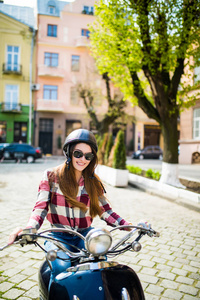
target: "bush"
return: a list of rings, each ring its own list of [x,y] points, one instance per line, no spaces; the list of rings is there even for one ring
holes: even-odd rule
[[[108,162],[108,161],[111,151],[112,148],[114,143],[113,142],[113,137],[110,133],[108,139],[106,146],[105,154],[104,159],[105,164],[109,163]]]
[[[152,169],[148,169],[145,174],[146,177],[151,178],[157,180],[159,180],[161,175],[159,171],[153,171]]]
[[[158,171],[153,171],[152,169],[148,169],[147,171],[142,170],[141,168],[137,166],[131,165],[132,166],[127,166],[127,168],[131,174],[132,173],[138,175],[144,176],[150,178],[151,178],[158,181],[160,179],[161,173]]]
[[[124,137],[124,132],[121,130],[120,130],[117,135],[114,146],[113,147],[113,158],[112,167],[116,169],[126,169],[126,151]],[[112,151],[111,152],[112,154]]]
[[[132,166],[127,166],[127,168],[129,171],[129,172],[134,174],[141,175],[142,173],[142,169],[140,167],[131,165]]]

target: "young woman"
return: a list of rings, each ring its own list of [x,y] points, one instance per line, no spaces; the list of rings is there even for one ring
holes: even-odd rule
[[[112,210],[104,195],[105,190],[102,183],[99,178],[94,172],[97,162],[97,143],[95,137],[92,132],[84,129],[79,129],[70,133],[66,139],[63,148],[64,153],[66,157],[66,162],[58,166],[52,170],[46,170],[40,183],[39,188],[38,198],[28,222],[27,227],[39,229],[46,217],[53,228],[69,228],[77,231],[85,236],[92,229],[91,225],[94,217],[98,215],[111,226],[126,225],[130,225]],[[50,234],[62,241],[69,243],[80,248],[84,248],[83,241],[79,238],[60,232],[55,232]],[[23,229],[17,228],[10,236],[9,243],[13,243],[16,237]],[[46,251],[56,247],[50,242],[45,242]],[[53,269],[56,273],[60,272],[58,262],[53,262]]]

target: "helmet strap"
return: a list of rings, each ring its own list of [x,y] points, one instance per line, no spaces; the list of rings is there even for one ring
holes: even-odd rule
[[[71,159],[72,158],[68,157],[65,163],[66,163],[66,164],[68,168],[69,171],[70,165]]]

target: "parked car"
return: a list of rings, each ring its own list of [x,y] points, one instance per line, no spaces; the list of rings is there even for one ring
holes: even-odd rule
[[[1,149],[9,145],[9,143],[0,143],[0,149]]]
[[[140,150],[137,151],[133,153],[132,158],[137,159],[158,159],[162,160],[163,156],[163,153],[162,149],[158,146],[146,146],[144,149]]]
[[[27,163],[31,163],[35,161],[35,159],[42,158],[42,151],[40,147],[34,147],[28,144],[24,143],[12,143],[0,148],[0,159],[7,160],[12,160],[19,161],[26,160]]]

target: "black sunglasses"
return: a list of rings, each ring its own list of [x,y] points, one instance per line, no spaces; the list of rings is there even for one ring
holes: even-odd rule
[[[73,156],[76,158],[80,158],[84,156],[86,160],[90,161],[94,158],[94,154],[92,152],[84,153],[80,150],[74,150],[73,152]]]

